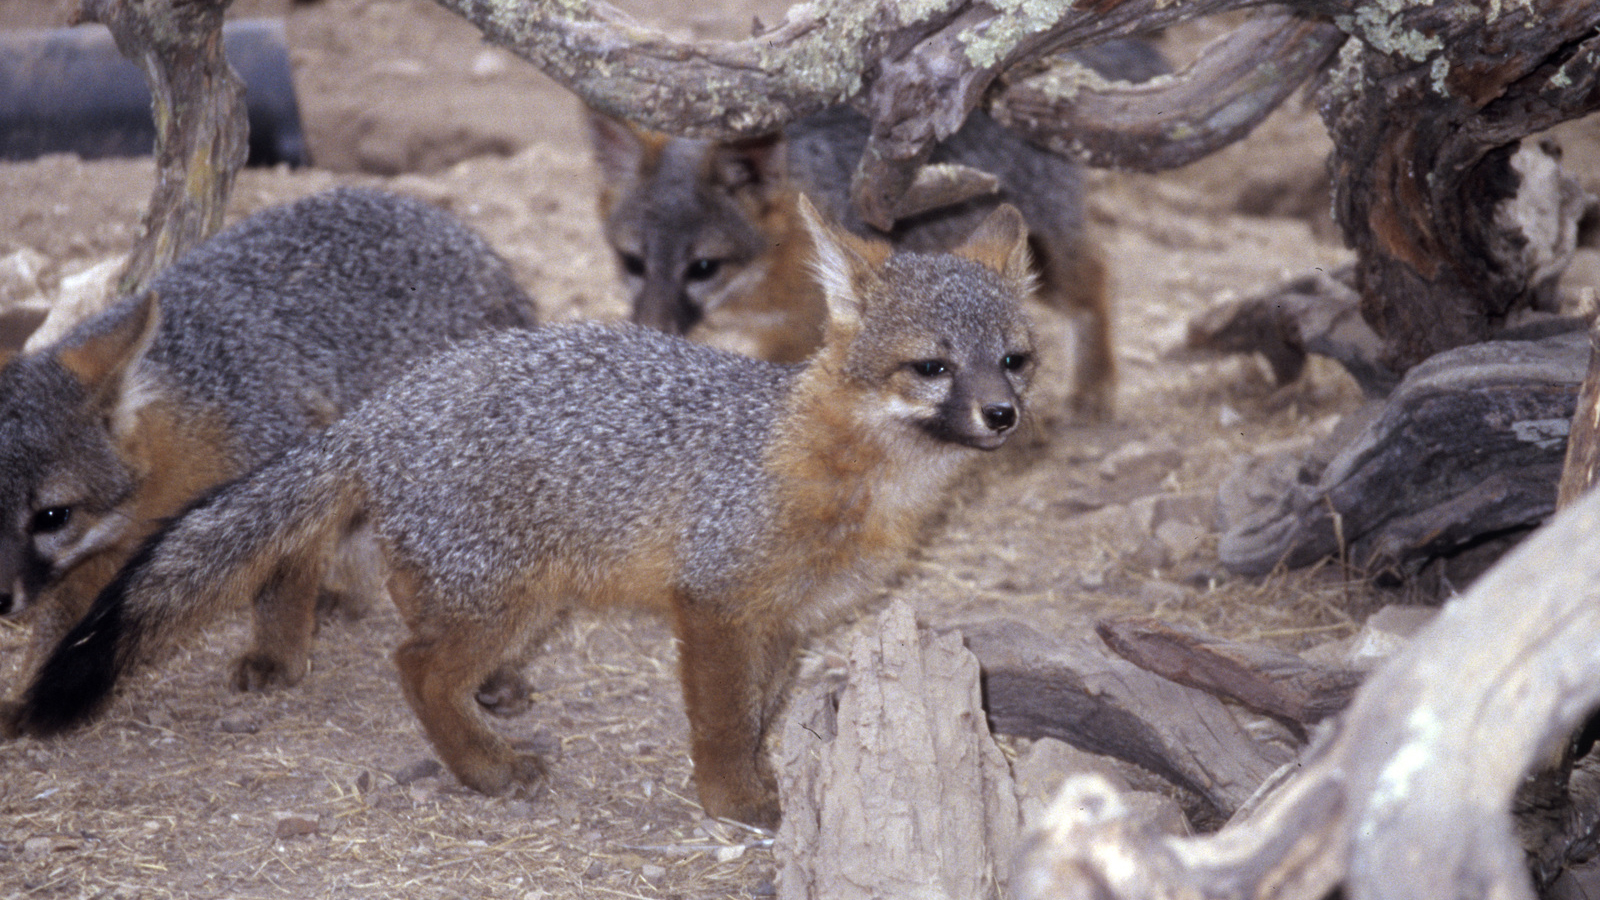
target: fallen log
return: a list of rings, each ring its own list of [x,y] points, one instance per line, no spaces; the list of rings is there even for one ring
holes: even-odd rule
[[[1531,769],[1554,757],[1600,702],[1600,556],[1590,550],[1600,524],[1600,494],[1591,492],[1518,547],[1442,613],[1358,691],[1353,705],[1305,752],[1296,770],[1244,818],[1207,837],[1174,838],[1130,822],[1114,788],[1090,775],[1067,782],[1047,827],[1031,836],[1014,887],[1019,898],[1232,897],[1321,900],[1337,887],[1350,898],[1485,898],[1533,900],[1526,853],[1514,835],[1512,801]],[[1593,843],[1592,815],[1580,835]]]
[[[1263,646],[1215,638],[1195,630],[1145,617],[1123,617],[1101,621],[1096,632],[1114,652],[1140,667],[1174,681],[1234,701],[1292,726],[1303,737],[1307,728],[1344,709],[1365,675],[1357,670],[1313,665],[1298,655]]]
[[[1522,533],[1546,520],[1553,510],[1566,439],[1588,355],[1588,342],[1581,329],[1535,340],[1499,340],[1443,352],[1411,370],[1386,401],[1370,403],[1297,467],[1251,468],[1223,484],[1221,506],[1230,515],[1218,545],[1224,566],[1240,574],[1261,575],[1280,565],[1296,567],[1334,556],[1369,574],[1412,574],[1431,559],[1448,556],[1492,537]]]
[[[1100,642],[1088,636],[1047,637],[1018,622],[999,621],[966,629],[967,645],[983,665],[985,701],[991,727],[995,732],[1028,738],[1051,737],[1093,753],[1108,755],[1141,766],[1202,799],[1211,808],[1212,818],[1228,818],[1288,757],[1252,739],[1217,698],[1146,671],[1110,653]]]

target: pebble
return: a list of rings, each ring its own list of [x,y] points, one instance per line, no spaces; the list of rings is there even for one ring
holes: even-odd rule
[[[280,816],[275,820],[274,833],[276,839],[280,840],[317,833],[321,829],[317,819],[298,815],[289,814]]]

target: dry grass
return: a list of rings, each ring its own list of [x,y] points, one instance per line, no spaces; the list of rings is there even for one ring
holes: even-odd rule
[[[539,693],[532,712],[495,724],[514,740],[547,749],[554,761],[551,789],[539,798],[485,798],[460,788],[446,775],[416,775],[431,756],[396,684],[388,655],[400,632],[392,610],[375,610],[359,621],[329,623],[318,641],[313,674],[293,691],[236,696],[223,683],[229,657],[245,643],[241,620],[211,631],[192,650],[135,682],[98,724],[62,740],[0,743],[0,896],[59,898],[259,897],[688,898],[764,897],[772,892],[775,863],[760,836],[705,821],[693,797],[670,633],[652,618],[576,616],[526,672]],[[1006,615],[1046,631],[1077,632],[1105,614],[1153,614],[1229,636],[1299,647],[1347,634],[1380,597],[1331,566],[1255,579],[1229,578],[1215,563],[1215,532],[1202,520],[1194,546],[1155,554],[1139,510],[1155,496],[1203,506],[1240,455],[1314,432],[1354,403],[1354,394],[1338,372],[1323,366],[1288,390],[1267,385],[1254,363],[1233,360],[1182,367],[1163,360],[1189,314],[1201,306],[1343,256],[1298,220],[1237,217],[1194,179],[1229,185],[1250,162],[1216,173],[1181,173],[1165,179],[1097,176],[1094,216],[1116,273],[1124,389],[1117,425],[1075,430],[1058,422],[1066,385],[1046,371],[1036,400],[1038,449],[1023,458],[995,459],[988,475],[957,498],[947,520],[892,589],[938,626]],[[408,176],[389,183],[450,206],[502,247],[553,318],[617,313],[620,301],[592,215],[593,180],[583,147],[541,145],[508,159],[479,159],[436,176]],[[0,194],[27,202],[0,239],[43,246],[61,272],[118,250],[127,233],[101,227],[135,209],[148,184],[141,164],[58,161],[0,168]],[[344,177],[250,172],[239,182],[240,211],[302,195]],[[25,632],[0,622],[0,674],[13,686]],[[1064,342],[1065,323],[1045,312],[1039,330],[1046,350]],[[819,640],[811,669],[827,668],[841,634]],[[1113,462],[1141,452],[1160,463],[1152,469]],[[45,184],[97,186],[44,196]]]

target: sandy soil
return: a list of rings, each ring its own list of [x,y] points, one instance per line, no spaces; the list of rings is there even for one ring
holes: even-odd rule
[[[509,736],[547,748],[556,762],[550,793],[536,800],[479,797],[441,775],[400,696],[388,657],[400,630],[390,609],[324,627],[311,676],[295,690],[265,695],[231,694],[221,673],[245,639],[242,618],[214,631],[186,655],[135,683],[96,726],[61,741],[0,744],[0,895],[74,898],[243,897],[765,897],[773,892],[774,860],[752,836],[704,820],[693,797],[670,633],[655,619],[580,616],[553,638],[526,673],[539,692],[533,712],[498,724]],[[1215,489],[1241,455],[1323,434],[1359,398],[1344,373],[1319,361],[1299,383],[1278,389],[1251,358],[1180,365],[1166,359],[1193,311],[1346,257],[1328,221],[1321,161],[1328,147],[1313,109],[1296,99],[1244,143],[1188,169],[1155,177],[1093,172],[1092,220],[1113,262],[1123,384],[1116,424],[1084,430],[1062,424],[1060,364],[1043,372],[1026,453],[998,459],[952,502],[948,517],[886,594],[910,599],[925,621],[942,625],[1006,615],[1066,633],[1110,612],[1145,611],[1232,635],[1302,645],[1345,634],[1383,597],[1328,568],[1247,581],[1228,577],[1215,563]],[[302,109],[318,168],[245,172],[237,185],[235,216],[342,183],[380,184],[439,203],[479,229],[508,257],[551,319],[621,316],[624,302],[593,213],[596,182],[575,101],[514,57],[483,44],[471,27],[423,0],[239,0],[234,15],[286,15]],[[27,252],[40,268],[0,278],[0,302],[57,288],[63,279],[124,251],[133,239],[153,175],[148,160],[94,162],[58,157],[0,167],[0,261]],[[629,6],[692,34],[735,34],[749,27],[750,4],[731,0],[697,3],[691,15],[667,0],[640,0]],[[0,28],[57,24],[68,4],[0,5]],[[13,685],[24,632],[0,624],[0,673]],[[1045,342],[1064,342],[1065,323],[1039,311]],[[1577,158],[1594,159],[1592,126],[1574,131]],[[1202,25],[1168,36],[1175,50],[1192,47],[1207,29]],[[818,640],[816,660],[826,666],[845,631]]]

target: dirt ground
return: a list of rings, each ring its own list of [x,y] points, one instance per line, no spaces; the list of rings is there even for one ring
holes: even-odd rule
[[[526,672],[539,692],[532,712],[497,724],[512,738],[546,748],[554,760],[552,789],[538,800],[479,797],[440,773],[400,695],[388,656],[400,632],[392,610],[323,627],[311,676],[295,690],[256,696],[230,693],[222,673],[246,635],[240,616],[129,688],[96,726],[61,741],[0,744],[0,896],[56,898],[266,897],[687,898],[771,896],[775,863],[759,836],[704,820],[693,797],[671,636],[652,618],[577,616]],[[1245,454],[1306,443],[1356,404],[1359,394],[1341,370],[1317,360],[1299,382],[1279,389],[1252,358],[1180,363],[1167,359],[1192,312],[1347,257],[1328,219],[1322,160],[1328,148],[1313,107],[1297,98],[1246,142],[1182,171],[1153,176],[1092,172],[1091,219],[1114,269],[1122,386],[1114,425],[1075,429],[1062,420],[1062,361],[1042,371],[1025,452],[990,460],[885,596],[905,597],[936,626],[1006,616],[1062,633],[1082,630],[1107,612],[1146,612],[1232,636],[1304,646],[1348,634],[1377,604],[1398,598],[1345,579],[1337,566],[1258,579],[1232,578],[1215,563],[1217,485]],[[484,44],[470,26],[424,0],[238,0],[232,14],[285,16],[303,113],[317,167],[306,170],[247,170],[238,181],[234,216],[342,183],[379,184],[441,204],[481,231],[510,259],[551,320],[621,316],[624,302],[593,211],[596,181],[575,100],[516,58]],[[133,239],[153,178],[149,160],[92,162],[56,157],[0,168],[0,303],[57,290],[64,279],[124,252]],[[748,2],[638,0],[627,7],[696,35],[734,35],[749,27]],[[60,24],[67,3],[0,3],[0,28]],[[1594,172],[1599,130],[1585,122],[1563,133],[1581,172]],[[12,690],[25,631],[0,624],[0,683]],[[1215,26],[1200,24],[1166,36],[1174,56],[1191,51]],[[833,663],[848,626],[815,642],[812,673]],[[1043,346],[1065,346],[1065,322],[1038,311]],[[781,3],[756,11],[776,22]]]

